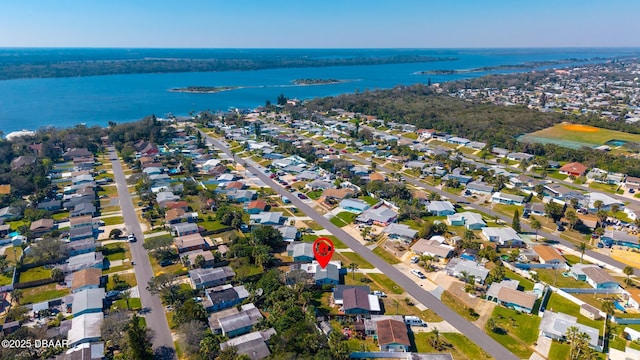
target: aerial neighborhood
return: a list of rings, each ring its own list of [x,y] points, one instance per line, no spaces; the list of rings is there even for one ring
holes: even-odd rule
[[[7,165],[19,181],[0,176],[0,191],[6,204],[0,211],[2,336],[53,340],[57,346],[38,349],[39,358],[72,359],[150,358],[160,342],[169,343],[181,359],[192,353],[204,359],[279,359],[291,354],[321,354],[327,358],[463,359],[490,358],[485,344],[499,344],[520,358],[551,358],[554,353],[608,354],[619,359],[640,358],[640,285],[635,276],[640,263],[640,174],[622,172],[591,161],[558,161],[535,152],[535,145],[493,144],[445,129],[432,129],[342,108],[310,109],[296,98],[252,110],[163,118],[149,117],[137,123],[110,126],[97,134],[56,135],[56,142],[38,137],[15,138],[14,154]],[[535,90],[469,88],[446,95],[472,101],[480,97],[499,106],[526,105],[541,111],[589,112],[613,97],[631,96],[631,84],[612,82],[603,95],[579,96],[600,86],[596,78],[573,79],[576,69],[549,73],[568,81],[563,88],[540,85]],[[609,139],[590,148],[611,156],[638,156],[631,139]],[[313,243],[318,237],[330,238],[336,251],[325,268],[315,259]],[[624,114],[600,112],[598,116],[634,123],[639,117],[637,108]],[[592,134],[598,127],[564,122],[552,126]],[[533,141],[549,134],[526,134],[517,141]],[[447,89],[433,85],[438,93]]]

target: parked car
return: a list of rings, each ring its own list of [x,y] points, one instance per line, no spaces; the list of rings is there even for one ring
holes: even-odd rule
[[[419,256],[413,256],[410,260],[411,263],[413,264],[417,264],[419,261]]]
[[[305,194],[301,193],[300,193],[297,195],[299,199],[308,199],[308,198]]]
[[[427,323],[423,321],[423,320],[416,316],[405,316],[404,319],[406,325],[413,326],[421,326],[426,327],[427,325]]]
[[[374,295],[380,297],[387,297],[387,294],[381,291],[376,291],[378,290],[374,291],[373,290],[372,295]]]
[[[412,268],[411,273],[414,275],[420,278],[421,279],[426,279],[426,276],[420,271]]]
[[[173,264],[174,263],[170,260],[163,260],[158,264],[163,267],[168,266]]]
[[[129,234],[127,238],[128,242],[136,242],[137,239],[136,238],[134,234]]]

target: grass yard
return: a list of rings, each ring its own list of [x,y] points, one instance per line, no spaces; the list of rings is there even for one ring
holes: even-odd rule
[[[561,288],[590,288],[590,285],[583,281],[579,281],[571,277],[564,277],[562,274],[562,270],[544,269],[535,269],[539,276],[539,280],[548,284]]]
[[[8,285],[12,283],[12,272],[7,272],[5,273],[0,273],[0,286],[3,286]]]
[[[387,290],[384,292],[395,294],[403,294],[405,291],[392,280],[383,274],[379,274],[371,273],[373,274],[368,274],[370,278],[382,288],[382,290]]]
[[[592,182],[590,183],[589,184],[589,188],[599,191],[607,192],[612,194],[616,193],[617,187],[616,185],[605,184],[596,182]]]
[[[141,302],[141,298],[131,298],[129,301],[129,306],[128,308],[131,310],[138,310],[142,308]],[[127,309],[127,303],[126,303],[125,299],[117,299],[112,305],[112,309]]]
[[[24,272],[20,273],[18,282],[21,283],[50,278],[51,274],[51,269],[45,269],[44,266],[40,266],[33,268],[29,269]]]
[[[314,221],[310,220],[303,221],[303,223],[312,230],[322,230],[325,229]]]
[[[403,136],[404,137],[415,140],[419,139],[418,138],[418,134],[416,133],[404,133]]]
[[[308,197],[314,200],[316,200],[320,198],[323,192],[324,191],[318,190],[313,190],[315,191],[311,191],[306,194]]]
[[[108,260],[112,261],[119,260],[123,260],[131,257],[128,244],[123,242],[124,243],[113,243],[103,246],[103,254]]]
[[[553,359],[561,360],[565,360],[569,358],[570,352],[570,345],[566,343],[560,343],[556,341],[554,341],[551,345],[549,353],[554,355]]]
[[[29,288],[24,289],[23,296],[21,304],[37,303],[58,298],[66,296],[70,293],[70,289],[67,288],[57,289],[57,284],[47,284],[45,285]]]
[[[566,253],[562,255],[564,256],[570,266],[581,263],[580,262],[580,257],[575,255],[567,254]],[[591,264],[591,263],[583,259],[582,263],[585,264]]]
[[[321,237],[324,237],[330,239],[333,243],[335,248],[338,249],[348,249],[348,247],[341,241],[336,237],[333,235],[324,235]],[[306,242],[314,242],[319,236],[311,234],[304,234],[306,235],[302,235],[301,241]]]
[[[119,224],[124,224],[124,218],[121,216],[112,216],[110,217],[105,217],[100,219],[103,221],[104,221],[106,226],[118,225]]]
[[[486,352],[475,344],[462,334],[452,333],[441,333],[440,335],[450,346],[441,353],[450,353],[454,359],[468,360],[493,359]],[[421,353],[439,353],[429,343],[430,332],[418,333],[414,334],[414,339],[416,350]]]
[[[207,231],[215,231],[226,228],[231,228],[228,226],[223,224],[217,220],[205,220],[203,221],[199,221],[196,225],[201,226]]]
[[[520,285],[523,289],[522,290],[526,291],[533,290],[534,283],[531,281],[508,269],[505,270],[505,275],[507,278],[519,281]]]
[[[133,287],[137,285],[137,281],[134,273],[127,273],[123,274],[118,274],[119,278],[123,281],[127,283],[130,287]],[[109,291],[114,289],[115,283],[113,280],[113,275],[112,275],[108,277],[108,281],[106,289]]]
[[[477,314],[472,315],[469,308],[467,307],[458,299],[448,291],[444,291],[441,296],[441,301],[450,308],[465,318],[470,321],[474,321],[478,319],[479,315]]]
[[[360,199],[364,201],[371,206],[377,204],[378,200],[370,196],[361,196]]]
[[[495,306],[492,316],[496,325],[496,330],[486,329],[487,334],[493,338],[515,354],[521,358],[529,358],[533,351],[531,346],[537,339],[539,326],[541,318],[535,315],[530,315],[518,312],[514,310],[499,306]]]
[[[565,123],[561,123],[549,128],[544,129],[527,135],[529,137],[540,138],[542,141],[551,140],[546,142],[556,143],[561,146],[571,147],[575,143],[587,144],[587,146],[596,145],[604,145],[606,142],[614,139],[632,142],[640,142],[640,135],[583,125]],[[562,141],[568,141],[568,144],[562,145]]]
[[[17,247],[9,247],[5,249],[4,254],[10,266],[12,266],[16,264],[16,259],[19,259],[23,251],[21,247],[15,246]]]
[[[344,222],[348,224],[351,224],[357,216],[357,214],[351,212],[345,211],[338,213],[336,216]]]
[[[493,210],[504,214],[509,216],[513,216],[515,210],[517,210],[521,215],[523,212],[523,208],[522,206],[512,205],[501,204],[497,204],[493,206]]]
[[[392,264],[397,264],[400,262],[395,256],[391,254],[387,251],[382,248],[383,247],[377,246],[373,251],[373,253],[377,255],[388,263],[394,265]]]
[[[340,252],[342,253],[335,252],[333,257],[341,257],[345,258],[346,264],[343,264],[343,266],[348,268],[348,264],[353,263],[357,263],[360,269],[370,269],[374,268],[372,264],[365,260],[360,254],[353,252]]]
[[[69,212],[67,211],[63,212],[59,212],[54,214],[52,214],[51,218],[56,221],[58,221],[65,220],[69,218]]]
[[[98,196],[106,195],[110,197],[117,197],[118,195],[117,187],[114,185],[105,185],[100,187],[103,190],[98,191]]]

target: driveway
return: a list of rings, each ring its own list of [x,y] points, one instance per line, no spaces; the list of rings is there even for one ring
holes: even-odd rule
[[[142,305],[147,326],[155,332],[153,340],[153,348],[157,353],[161,353],[163,359],[176,359],[173,340],[171,334],[166,318],[163,306],[159,297],[150,293],[146,288],[149,281],[154,276],[147,252],[143,247],[143,243],[144,235],[141,229],[126,182],[121,163],[118,159],[114,147],[110,146],[108,149],[113,168],[114,176],[118,191],[122,213],[128,233],[134,233],[138,241],[130,243],[130,248],[132,259],[135,263],[134,269],[135,273]]]

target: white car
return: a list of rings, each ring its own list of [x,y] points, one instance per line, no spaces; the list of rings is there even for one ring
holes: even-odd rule
[[[136,238],[134,234],[129,234],[127,239],[128,239],[129,242],[135,242],[136,240]]]
[[[384,298],[387,297],[387,294],[381,291],[376,291],[378,290],[374,291],[373,290],[372,295],[373,295]]]
[[[419,256],[413,256],[410,260],[411,263],[413,264],[417,264],[419,261]]]
[[[412,268],[411,273],[414,275],[420,278],[421,279],[426,279],[426,276],[420,271]]]

